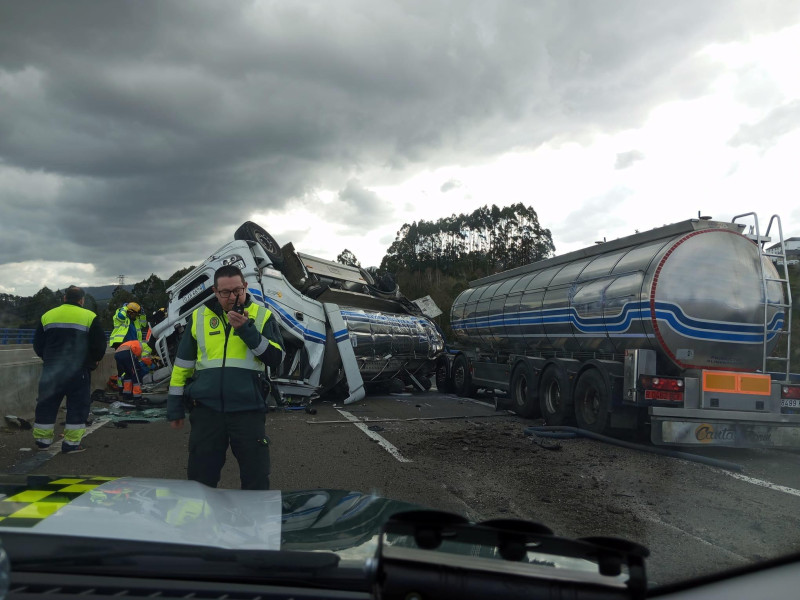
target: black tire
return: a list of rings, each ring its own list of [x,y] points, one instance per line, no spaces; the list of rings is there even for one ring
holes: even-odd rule
[[[435,378],[437,390],[441,393],[451,393],[453,390],[453,385],[448,373],[447,358],[440,358],[436,366]]]
[[[389,381],[389,389],[390,393],[397,394],[405,392],[406,385],[404,381],[398,378],[394,378]]]
[[[604,432],[608,424],[610,403],[611,403],[610,392],[601,373],[594,368],[583,372],[577,382],[573,399],[574,403],[575,416],[578,428],[600,434]]]
[[[367,289],[370,295],[387,299],[391,299],[399,297],[399,287],[390,273],[385,273],[377,278],[373,278],[373,284],[367,284]]]
[[[283,255],[280,247],[276,240],[265,230],[260,226],[252,222],[248,221],[240,226],[234,234],[234,240],[249,240],[257,242],[264,250],[276,269],[281,269],[284,263]]]
[[[526,364],[520,363],[515,368],[511,378],[511,383],[510,394],[512,402],[512,410],[522,417],[529,418],[537,418],[541,413],[536,386],[536,382],[535,377],[530,367]]]
[[[569,390],[569,383],[565,373],[560,369],[554,366],[549,366],[541,375],[539,387],[539,401],[541,414],[547,425],[558,426],[571,424],[574,416]]]
[[[364,280],[367,286],[374,286],[375,282],[371,274],[363,268],[359,268],[359,272],[361,276]]]
[[[468,361],[464,355],[460,354],[455,359],[453,365],[452,379],[454,392],[461,397],[472,397],[475,392],[471,380],[471,375],[469,371]]]

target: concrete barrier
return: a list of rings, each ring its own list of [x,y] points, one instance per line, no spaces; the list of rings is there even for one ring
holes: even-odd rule
[[[37,360],[5,364],[0,364],[0,416],[14,415],[28,419],[33,419],[38,391],[38,385],[42,370],[42,360]],[[113,349],[108,349],[105,355],[96,369],[92,373],[91,390],[104,388],[109,377],[117,372]],[[0,427],[5,426],[4,422],[0,418]]]

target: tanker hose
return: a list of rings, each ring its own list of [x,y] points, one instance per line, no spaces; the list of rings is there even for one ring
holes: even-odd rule
[[[528,427],[523,430],[525,435],[541,437],[565,439],[577,437],[584,437],[634,450],[642,451],[669,457],[683,459],[733,471],[740,472],[744,470],[743,466],[738,464],[684,452],[657,447],[652,447],[620,440],[575,427],[563,426],[541,426],[539,427]]]

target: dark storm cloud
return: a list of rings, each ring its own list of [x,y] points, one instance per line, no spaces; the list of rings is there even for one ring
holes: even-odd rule
[[[15,191],[2,188],[2,261],[74,259],[96,264],[101,274],[132,273],[148,275],[153,264],[198,262],[253,212],[276,210],[316,189],[343,189],[339,201],[346,210],[330,216],[347,230],[357,217],[364,228],[388,218],[392,211],[371,192],[347,181],[364,170],[475,161],[512,148],[532,148],[548,140],[578,139],[599,130],[608,133],[639,125],[655,103],[704,92],[713,66],[694,56],[705,44],[733,40],[745,26],[751,34],[777,27],[794,15],[794,2],[770,2],[769,10],[747,11],[745,2],[538,2],[288,2],[3,2],[0,12],[0,168],[61,176],[63,184],[36,207]],[[47,246],[30,240],[48,238]]]

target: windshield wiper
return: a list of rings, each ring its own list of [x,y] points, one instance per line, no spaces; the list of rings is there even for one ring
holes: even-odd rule
[[[627,540],[608,537],[571,539],[557,536],[546,526],[533,522],[508,519],[471,523],[459,515],[437,511],[420,510],[394,514],[386,524],[379,541],[376,569],[384,598],[405,597],[423,590],[432,597],[482,598],[501,588],[506,599],[552,596],[552,586],[557,585],[565,595],[568,590],[577,598],[643,599],[648,591],[644,560],[649,554],[648,548]]]

